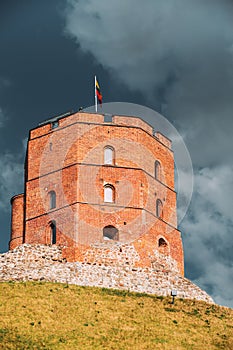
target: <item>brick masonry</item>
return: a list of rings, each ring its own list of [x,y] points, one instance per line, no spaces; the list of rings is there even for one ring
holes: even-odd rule
[[[87,286],[91,286],[120,289],[138,292],[167,296],[171,295],[171,290],[177,290],[177,297],[200,300],[213,304],[212,298],[205,292],[178,273],[176,263],[158,253],[153,267],[149,268],[138,267],[137,264],[139,257],[136,251],[129,245],[114,243],[109,246],[100,244],[93,247],[92,255],[86,258],[86,262],[67,262],[63,255],[61,247],[54,245],[34,245],[24,244],[6,253],[0,255],[0,281],[44,281],[57,282]]]
[[[177,226],[176,201],[176,194],[174,190],[174,159],[170,140],[158,132],[154,136],[151,126],[139,118],[123,116],[113,116],[111,122],[105,122],[104,115],[81,112],[59,118],[55,121],[49,121],[30,131],[25,164],[25,193],[12,198],[12,228],[10,244],[10,250],[24,243],[35,244],[48,244],[52,242],[52,226],[56,225],[56,244],[64,247],[63,254],[68,261],[77,261],[84,262],[92,248],[93,244],[101,244],[104,240],[103,231],[106,226],[112,226],[116,229],[119,242],[123,244],[129,244],[138,254],[137,267],[150,267],[155,260],[157,253],[162,253],[174,260],[180,273],[184,274],[183,252],[181,236]],[[104,199],[104,187],[107,183],[114,188],[114,201],[108,204]],[[114,151],[114,159],[111,165],[104,163],[104,150],[105,146],[111,146]],[[56,206],[50,209],[50,201],[51,191],[56,193]],[[160,217],[156,216],[156,204],[159,199],[162,207]],[[155,176],[155,161],[160,163],[159,176]],[[166,245],[166,249],[158,243],[161,238]]]

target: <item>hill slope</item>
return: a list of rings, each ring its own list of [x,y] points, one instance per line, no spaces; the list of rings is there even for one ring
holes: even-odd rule
[[[89,286],[122,289],[134,292],[141,292],[158,295],[169,296],[172,289],[176,290],[179,298],[195,299],[213,303],[212,298],[204,291],[187,279],[181,276],[168,264],[165,263],[156,267],[146,268],[142,268],[135,265],[133,261],[122,260],[116,256],[112,261],[110,258],[113,252],[110,247],[117,250],[113,253],[119,254],[119,247],[110,245],[92,250],[93,259],[85,262],[68,262],[64,260],[62,254],[63,248],[55,245],[34,245],[24,244],[6,253],[0,255],[0,282],[13,281],[40,281],[55,282],[73,284],[81,286]],[[99,255],[104,255],[106,259],[101,264],[97,257]]]
[[[150,349],[233,349],[233,310],[199,301],[177,299],[174,305],[171,304],[171,298],[137,293],[130,293],[123,291],[90,287],[82,287],[64,284],[40,282],[5,282],[0,284],[0,293],[1,297],[0,306],[0,349],[96,349],[132,349],[137,350]]]

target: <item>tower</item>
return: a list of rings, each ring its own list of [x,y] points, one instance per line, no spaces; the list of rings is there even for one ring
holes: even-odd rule
[[[143,267],[149,267],[162,257],[175,263],[179,272],[183,275],[183,253],[181,236],[177,226],[176,193],[174,189],[174,158],[170,140],[158,132],[154,134],[151,126],[137,117],[95,114],[82,112],[72,114],[68,113],[46,121],[30,131],[25,162],[25,192],[12,198],[12,230],[10,244],[10,250],[23,243],[56,244],[63,246],[64,257],[71,261],[95,261],[97,252],[104,251],[106,262],[116,263],[123,249],[134,254],[127,253],[125,259],[135,258],[135,265]],[[108,251],[115,251],[115,255],[108,258]]]

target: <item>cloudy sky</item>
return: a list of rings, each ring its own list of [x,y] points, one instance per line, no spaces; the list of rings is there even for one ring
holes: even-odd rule
[[[23,191],[23,165],[25,153],[25,143],[29,130],[44,120],[67,111],[76,110],[81,106],[93,105],[93,76],[97,74],[105,102],[128,102],[143,105],[161,113],[174,125],[183,138],[191,156],[194,173],[194,189],[191,203],[186,215],[179,227],[182,231],[185,254],[185,266],[186,276],[208,292],[218,303],[233,307],[233,163],[232,159],[233,139],[232,135],[233,119],[233,0],[148,0],[144,2],[137,0],[23,0],[19,2],[12,0],[2,0],[0,4],[0,214],[1,229],[0,251],[6,251],[10,233],[10,197]]]

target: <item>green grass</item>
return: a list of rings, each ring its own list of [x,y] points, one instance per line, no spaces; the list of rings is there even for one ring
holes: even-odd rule
[[[97,349],[116,350],[173,349],[233,349],[233,310],[215,305],[189,300],[176,299],[175,304],[171,305],[171,298],[160,297],[139,293],[129,293],[125,291],[87,287],[71,286],[61,284],[36,282],[18,283],[11,282],[7,283],[0,283],[0,349],[15,349],[19,350],[30,349],[76,349],[80,350]]]

